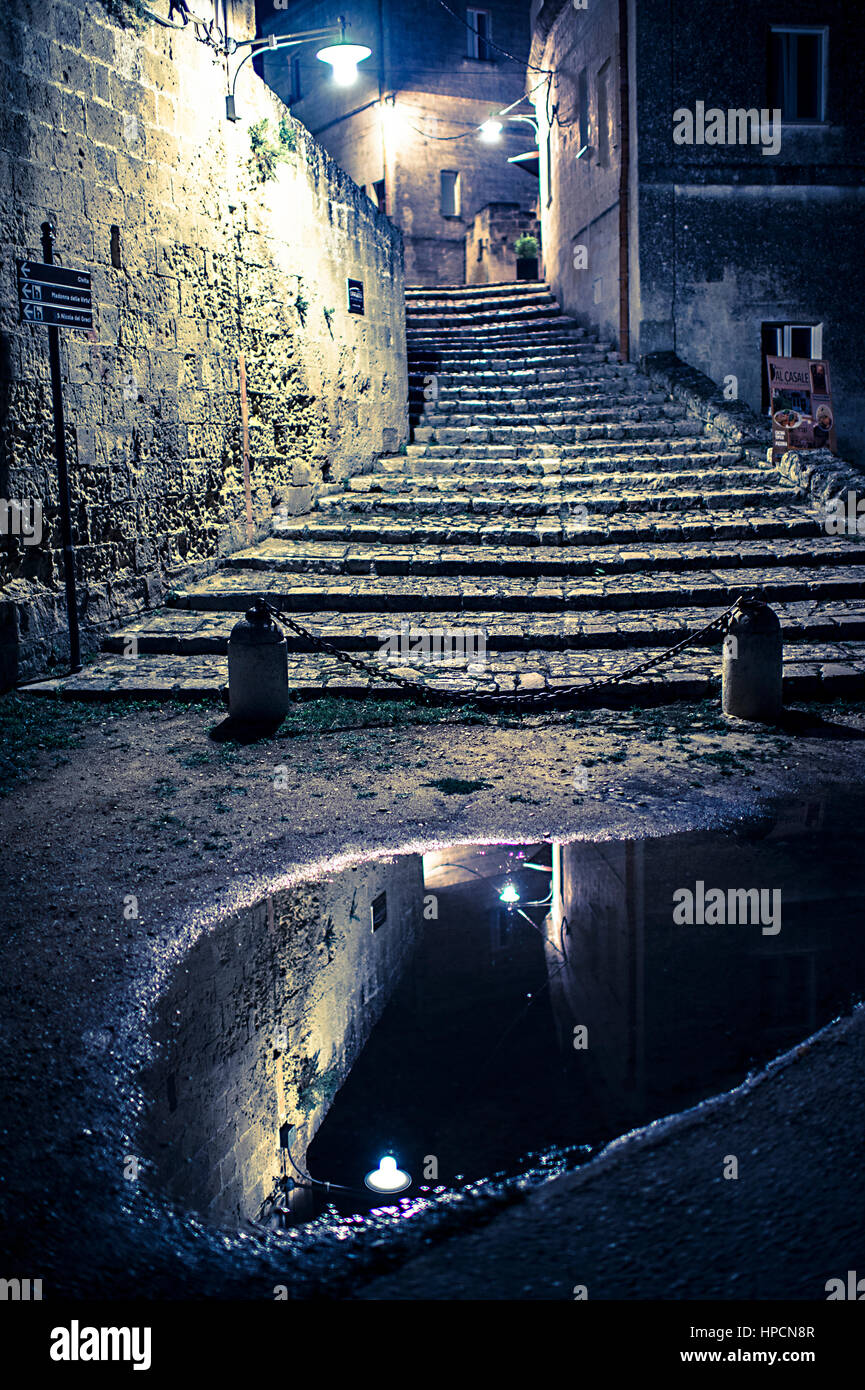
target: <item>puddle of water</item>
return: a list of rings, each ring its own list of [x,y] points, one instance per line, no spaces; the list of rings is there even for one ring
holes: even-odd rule
[[[341,1236],[383,1206],[378,1223],[417,1217],[492,1180],[537,1180],[583,1161],[612,1137],[735,1085],[756,1067],[801,1040],[865,993],[865,944],[861,908],[865,869],[858,826],[865,806],[847,801],[792,802],[730,832],[690,833],[639,841],[577,842],[519,846],[466,846],[372,863],[287,891],[223,925],[194,949],[163,1000],[155,1030],[158,1057],[145,1082],[152,1098],[144,1140],[158,1188],[217,1223],[262,1219],[273,1225],[313,1217]],[[391,1152],[414,1179],[406,1194],[385,1199],[366,1190],[362,1177]]]

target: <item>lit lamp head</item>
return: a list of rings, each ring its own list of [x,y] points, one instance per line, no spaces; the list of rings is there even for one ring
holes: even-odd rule
[[[396,1160],[393,1156],[381,1157],[378,1169],[372,1171],[366,1174],[364,1181],[366,1186],[374,1192],[391,1194],[405,1190],[412,1182],[410,1175],[398,1168]]]
[[[520,901],[520,897],[516,888],[512,883],[508,882],[503,889],[499,896],[501,902],[510,908],[515,905]]]
[[[349,42],[345,37],[343,20],[342,36],[338,41],[319,50],[316,55],[318,59],[332,66],[335,86],[346,87],[353,85],[357,78],[357,64],[370,56],[372,50],[366,46]]]
[[[500,139],[503,127],[502,122],[496,117],[495,113],[491,113],[487,120],[484,121],[479,128],[479,136],[481,140],[487,143],[497,143]]]

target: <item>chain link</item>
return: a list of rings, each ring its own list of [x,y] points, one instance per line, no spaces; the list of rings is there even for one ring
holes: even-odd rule
[[[545,689],[514,692],[497,692],[469,691],[461,693],[433,688],[420,681],[401,676],[372,662],[357,658],[304,626],[281,610],[263,600],[267,609],[294,633],[328,654],[377,680],[396,685],[429,704],[453,703],[462,705],[472,703],[487,707],[525,707],[532,709],[551,707],[563,702],[581,698],[596,690],[613,687],[660,665],[692,646],[716,629],[723,636],[734,612],[746,595],[741,594],[727,610],[702,628],[663,652],[614,676],[572,685],[553,691]]]

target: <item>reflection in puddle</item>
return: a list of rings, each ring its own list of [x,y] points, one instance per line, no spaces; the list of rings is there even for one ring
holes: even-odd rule
[[[805,1037],[864,992],[865,958],[861,908],[865,864],[856,832],[861,805],[796,802],[733,832],[691,833],[640,841],[557,842],[522,846],[462,846],[370,864],[283,893],[222,926],[194,949],[164,1000],[155,1032],[160,1054],[146,1081],[152,1098],[145,1142],[159,1186],[176,1200],[218,1222],[258,1219],[282,1225],[326,1210],[359,1214],[388,1204],[397,1215],[421,1210],[468,1184],[572,1167],[618,1134],[732,1086],[756,1066]],[[404,1196],[374,1194],[363,1181],[391,1153],[414,1180]]]

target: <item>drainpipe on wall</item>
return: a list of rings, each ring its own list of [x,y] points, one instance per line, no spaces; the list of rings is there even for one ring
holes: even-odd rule
[[[630,354],[629,314],[630,310],[630,208],[629,203],[630,185],[630,125],[628,0],[619,0],[619,83],[620,171],[618,201],[619,261],[619,351],[623,360],[629,360]]]

